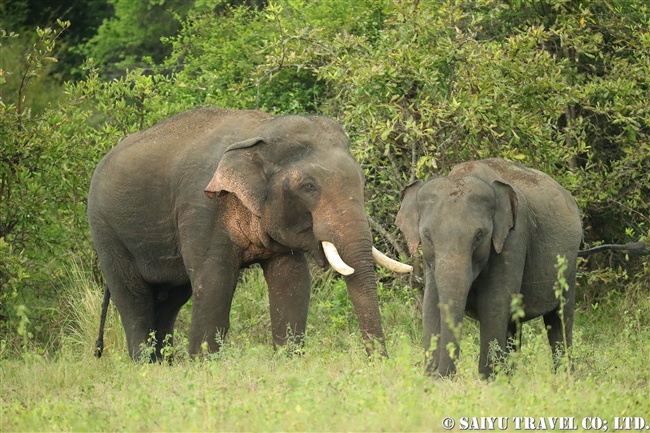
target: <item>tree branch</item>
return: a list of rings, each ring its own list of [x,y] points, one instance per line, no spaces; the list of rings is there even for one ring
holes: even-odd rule
[[[399,243],[395,237],[369,215],[368,216],[368,220],[373,229],[375,229],[395,250],[400,256],[404,258],[408,258],[409,256],[404,250]]]

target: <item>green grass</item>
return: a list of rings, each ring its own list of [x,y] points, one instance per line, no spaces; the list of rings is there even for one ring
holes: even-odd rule
[[[362,346],[356,321],[343,283],[327,274],[316,277],[304,354],[292,357],[272,349],[265,286],[259,270],[245,271],[233,305],[231,332],[222,352],[197,362],[186,356],[189,307],[182,312],[178,325],[174,365],[132,363],[126,353],[123,332],[113,306],[109,316],[104,357],[98,360],[92,356],[101,300],[101,289],[93,284],[80,266],[70,268],[71,286],[62,304],[69,320],[61,331],[61,349],[52,354],[38,355],[28,350],[18,359],[5,356],[0,362],[1,405],[0,431],[270,431],[440,431],[443,417],[520,416],[575,416],[579,429],[582,417],[601,417],[612,429],[614,416],[641,416],[650,422],[650,402],[648,388],[650,376],[650,297],[638,292],[633,300],[613,296],[594,310],[579,309],[574,330],[575,374],[553,373],[549,349],[541,320],[523,326],[523,350],[510,358],[515,371],[509,375],[501,374],[491,383],[477,379],[478,326],[468,318],[464,323],[458,374],[454,379],[434,380],[423,375],[419,317],[408,289],[379,289],[390,359],[368,359]]]

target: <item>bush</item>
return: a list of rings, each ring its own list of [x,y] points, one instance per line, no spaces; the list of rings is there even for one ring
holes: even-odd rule
[[[85,79],[67,84],[59,102],[36,113],[25,106],[25,86],[13,87],[15,95],[7,98],[11,85],[4,78],[11,72],[28,82],[44,71],[60,30],[39,30],[39,41],[28,51],[26,69],[2,72],[3,99],[0,103],[0,180],[0,338],[25,343],[15,332],[25,326],[41,344],[51,338],[46,330],[63,319],[52,308],[69,256],[80,257],[100,281],[85,219],[85,199],[92,172],[99,159],[123,137],[181,111],[201,105],[264,110],[274,113],[324,113],[339,119],[351,137],[352,151],[366,172],[367,207],[378,243],[395,254],[406,255],[403,242],[393,223],[399,204],[399,190],[411,180],[448,172],[454,164],[470,159],[502,157],[521,162],[550,174],[575,195],[584,217],[585,243],[626,242],[650,236],[650,104],[648,100],[650,52],[647,6],[636,2],[595,0],[586,6],[574,0],[530,1],[473,0],[404,2],[395,0],[327,1],[279,0],[254,8],[216,0],[204,0],[189,8],[179,33],[166,39],[172,52],[163,62],[137,58],[147,68],[130,70],[111,80],[104,80],[92,59],[84,65]],[[648,293],[647,259],[603,254],[582,265],[580,296],[594,306],[614,290]],[[335,294],[314,292],[322,311],[330,309],[334,326],[344,327],[346,306]],[[407,304],[415,301],[401,292],[403,283],[383,275],[380,292],[392,288]],[[391,309],[389,314],[396,323],[410,319]],[[102,69],[109,57],[98,58]]]

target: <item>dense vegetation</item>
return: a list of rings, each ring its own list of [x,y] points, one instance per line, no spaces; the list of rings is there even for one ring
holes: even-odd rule
[[[153,424],[146,414],[156,399],[138,405],[123,395],[138,377],[154,376],[164,384],[180,374],[158,366],[131,366],[124,359],[119,323],[113,327],[111,360],[97,368],[107,377],[68,382],[63,372],[88,362],[95,331],[101,280],[85,221],[85,198],[94,165],[121,138],[180,111],[201,105],[264,110],[273,113],[323,113],[341,120],[352,141],[352,151],[367,173],[367,205],[378,244],[407,259],[403,242],[393,223],[399,204],[399,190],[413,179],[446,173],[457,161],[497,156],[519,161],[548,173],[575,195],[583,214],[585,246],[650,238],[650,11],[644,2],[597,0],[588,3],[571,0],[412,0],[303,0],[253,1],[105,0],[61,1],[45,8],[30,0],[14,0],[0,3],[0,342],[1,382],[12,391],[2,396],[2,429],[101,429],[184,428],[177,423]],[[233,336],[228,351],[204,365],[180,358],[185,377],[201,383],[226,374],[227,387],[264,388],[256,379],[279,369],[279,385],[259,398],[272,400],[284,392],[288,424],[281,423],[284,412],[267,413],[268,424],[248,426],[252,429],[317,429],[320,424],[303,423],[299,407],[316,412],[320,399],[298,405],[293,399],[313,385],[327,401],[327,382],[360,390],[377,385],[373,405],[348,396],[358,414],[364,408],[389,416],[393,402],[404,401],[404,410],[422,413],[407,424],[387,421],[386,429],[422,429],[432,419],[475,409],[484,414],[512,410],[504,395],[526,386],[528,376],[543,383],[539,399],[522,401],[535,413],[546,414],[541,402],[552,397],[552,389],[578,384],[590,400],[585,411],[607,409],[609,415],[650,413],[637,394],[647,387],[648,346],[650,319],[650,259],[620,254],[602,254],[580,264],[577,366],[576,379],[547,375],[546,351],[538,324],[527,328],[531,351],[521,354],[512,381],[480,386],[464,397],[449,383],[436,384],[434,397],[420,375],[419,321],[414,290],[420,283],[380,275],[380,301],[394,359],[386,363],[367,363],[358,352],[354,313],[340,280],[319,274],[312,304],[306,357],[291,360],[270,355],[265,295],[257,271],[246,272],[233,317]],[[142,424],[112,424],[100,417],[96,424],[84,424],[82,415],[99,409],[79,403],[66,419],[42,402],[56,385],[77,399],[101,399],[113,383],[119,387],[107,393],[145,417]],[[468,321],[459,386],[475,386],[476,332]],[[194,428],[247,429],[242,420],[207,402],[202,410],[219,412],[221,424],[208,425],[196,414]],[[40,372],[54,381],[22,390],[29,371]],[[315,375],[309,387],[300,370],[340,369],[327,380]],[[570,406],[569,414],[578,413],[576,396],[548,404],[550,410]],[[346,428],[345,420],[365,418],[343,411],[329,429]],[[428,417],[421,412],[440,395],[447,401]],[[614,388],[620,402],[597,391],[599,380]],[[205,401],[222,390],[217,384],[202,390]],[[357,429],[380,429],[382,425],[359,421]],[[264,403],[251,400],[242,413]],[[171,392],[160,386],[152,395]],[[110,410],[121,411],[127,406],[113,405]],[[605,346],[603,358],[593,358]],[[187,317],[178,324],[182,334]],[[408,388],[419,390],[408,398]]]

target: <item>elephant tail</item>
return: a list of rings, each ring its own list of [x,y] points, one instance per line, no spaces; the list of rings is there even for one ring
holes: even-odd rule
[[[618,250],[627,251],[631,255],[650,255],[650,249],[648,249],[646,243],[642,241],[637,242],[624,244],[606,244],[594,247],[586,250],[582,250],[578,252],[578,257],[587,257],[593,254],[601,251],[612,250]]]
[[[104,335],[104,330],[108,307],[110,300],[110,292],[106,284],[104,287],[104,295],[102,305],[100,323],[99,330],[99,334],[95,344],[95,355],[97,358],[101,358],[103,351],[104,347],[104,343],[103,339]]]

